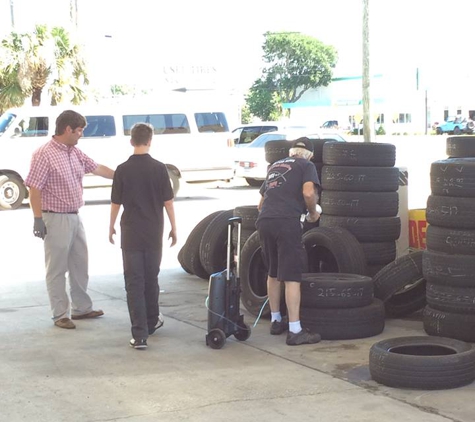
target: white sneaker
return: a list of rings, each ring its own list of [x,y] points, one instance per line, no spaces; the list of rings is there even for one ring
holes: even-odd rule
[[[153,329],[149,330],[149,335],[152,335],[157,329],[161,328],[164,324],[164,319],[162,314],[160,312],[159,314],[157,323]]]

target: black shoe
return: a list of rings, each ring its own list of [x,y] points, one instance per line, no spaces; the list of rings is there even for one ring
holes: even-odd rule
[[[271,323],[270,332],[271,335],[279,335],[283,333],[288,330],[288,322],[284,321],[286,320],[281,320],[280,322],[276,321],[274,321]]]
[[[287,335],[286,344],[294,346],[292,345],[312,344],[320,342],[321,338],[320,334],[310,332],[307,328],[303,328],[299,333],[293,333],[289,331]]]
[[[164,319],[162,314],[160,312],[159,314],[157,324],[151,329],[149,329],[149,335],[151,335],[157,330],[164,325]]]
[[[131,347],[132,347],[136,349],[146,349],[147,347],[147,341],[144,339],[139,340],[131,339],[129,343]]]

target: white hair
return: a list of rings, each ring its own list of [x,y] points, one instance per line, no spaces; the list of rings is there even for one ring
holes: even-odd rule
[[[313,154],[314,153],[304,148],[296,147],[294,147],[289,149],[289,157],[298,157],[303,158],[309,160],[312,158]]]

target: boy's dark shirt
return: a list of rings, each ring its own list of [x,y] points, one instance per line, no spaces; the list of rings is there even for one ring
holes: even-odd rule
[[[154,159],[148,154],[130,156],[128,160],[117,167],[114,177],[111,196],[111,201],[116,204],[122,204],[124,209],[121,219],[121,247],[125,250],[157,250],[161,248],[163,235],[164,224],[163,209],[165,201],[171,200],[174,196],[166,166],[162,163]]]
[[[299,157],[287,157],[276,162],[269,167],[266,180],[260,188],[260,192],[265,198],[262,209],[257,220],[264,218],[300,218],[302,213],[306,211],[306,205],[302,193],[302,188],[303,184],[310,181],[316,185],[320,185],[317,172],[314,163]]]

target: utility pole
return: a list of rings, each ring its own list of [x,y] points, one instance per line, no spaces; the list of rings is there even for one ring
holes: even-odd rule
[[[77,0],[70,0],[70,20],[72,25],[74,26],[77,31],[78,28],[78,7]]]
[[[14,0],[10,0],[10,6],[11,22],[11,26],[13,32],[15,26],[14,23]]]
[[[363,104],[363,132],[364,142],[371,142],[374,135],[374,125],[372,121],[371,106],[370,81],[371,80],[370,69],[370,52],[369,29],[369,0],[363,0],[363,72],[362,76]]]

